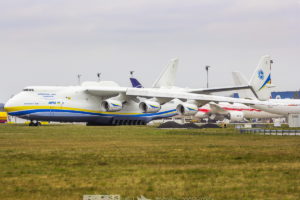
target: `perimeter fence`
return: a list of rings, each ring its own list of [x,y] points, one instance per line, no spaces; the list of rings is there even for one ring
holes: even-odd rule
[[[273,129],[275,130],[269,129],[240,129],[240,133],[243,134],[254,134],[267,135],[271,135],[288,136],[300,136],[300,130],[294,129],[296,130],[281,130]]]

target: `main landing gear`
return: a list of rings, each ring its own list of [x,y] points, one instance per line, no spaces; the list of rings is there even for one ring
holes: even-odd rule
[[[29,126],[41,126],[41,123],[35,120],[31,120],[29,124]]]

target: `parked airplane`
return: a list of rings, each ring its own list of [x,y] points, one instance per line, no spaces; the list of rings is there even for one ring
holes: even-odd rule
[[[263,66],[259,65],[256,70],[249,83],[245,77],[239,72],[233,72],[233,78],[236,85],[249,84],[253,89],[254,95],[248,91],[244,91],[238,92],[240,97],[250,99],[255,99],[257,98],[262,101],[258,101],[254,104],[250,106],[253,108],[280,115],[287,116],[290,114],[300,114],[300,99],[270,99],[271,95],[271,88],[275,87],[271,83],[271,61],[270,56],[264,56],[261,60],[269,64],[270,65]]]
[[[249,106],[243,104],[237,103],[232,104],[224,102],[221,102],[217,104],[213,103],[210,103],[198,109],[199,112],[194,116],[197,118],[208,118],[212,120],[214,120],[221,121],[226,119],[231,121],[232,122],[237,122],[242,121],[246,119],[263,119],[274,118],[278,118],[283,117],[280,115],[271,113],[263,111],[263,110],[252,108]]]
[[[211,120],[222,121],[226,119],[231,121],[234,122],[243,121],[245,118],[249,119],[253,119],[260,118],[258,119],[274,118],[278,118],[283,116],[266,112],[259,109],[255,109],[243,104],[237,103],[232,104],[225,102],[220,102],[219,104],[211,103],[209,103],[199,108],[198,111],[195,116],[196,118],[200,118],[202,119],[207,118]],[[173,81],[170,85],[174,86],[176,70],[165,70],[164,75],[170,77]],[[143,88],[142,84],[135,78],[131,76],[130,80],[133,88]],[[266,60],[262,59],[259,64],[260,68],[259,69],[264,65],[269,65],[264,61]],[[249,83],[245,83],[242,85],[246,85]],[[259,72],[257,71],[256,70],[255,74]],[[174,73],[169,73],[172,72]]]
[[[25,119],[31,120],[30,125],[38,125],[38,121],[80,122],[87,122],[88,125],[121,125],[144,124],[154,119],[169,117],[179,114],[186,115],[195,115],[199,107],[209,102],[225,102],[253,104],[252,100],[232,98],[201,94],[198,93],[207,93],[213,91],[227,91],[229,88],[234,89],[248,88],[249,86],[229,87],[210,89],[191,89],[169,88],[174,80],[163,73],[155,83],[153,88],[133,88],[121,87],[116,83],[111,81],[91,82],[85,82],[79,86],[69,86],[65,87],[51,86],[35,86],[27,87],[21,92],[9,100],[5,105],[5,109],[10,115],[19,117]],[[173,68],[177,68],[178,60],[173,60],[171,64]]]

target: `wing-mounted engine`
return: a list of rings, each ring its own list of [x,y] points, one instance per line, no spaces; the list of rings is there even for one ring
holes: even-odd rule
[[[158,112],[161,108],[161,104],[158,102],[154,100],[146,100],[142,102],[139,105],[139,109],[144,113],[154,113]]]
[[[107,112],[115,112],[119,111],[123,109],[124,105],[128,99],[127,98],[123,93],[120,93],[118,96],[104,100],[102,101],[101,106],[102,110],[106,111]]]
[[[179,115],[187,116],[191,116],[195,115],[198,111],[198,105],[195,103],[182,103],[177,106],[176,110]]]
[[[226,118],[233,122],[238,122],[243,120],[244,118],[244,113],[240,111],[231,111],[227,116]]]
[[[123,103],[121,101],[112,99],[106,99],[108,100],[104,100],[101,104],[101,108],[105,111],[108,112],[116,112],[122,110],[123,106]]]

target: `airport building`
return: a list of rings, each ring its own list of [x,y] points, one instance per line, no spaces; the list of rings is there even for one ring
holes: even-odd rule
[[[280,92],[272,92],[272,99],[300,99],[300,91],[282,91]]]
[[[298,91],[276,91],[271,93],[272,100],[273,99],[300,99],[300,90]],[[234,94],[230,96],[236,98],[240,98],[239,97],[238,93],[234,93]]]

